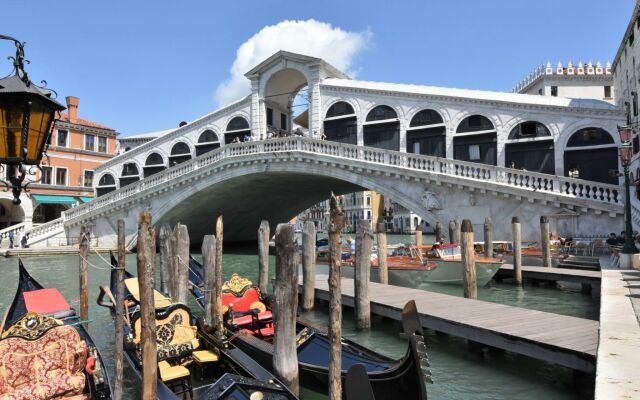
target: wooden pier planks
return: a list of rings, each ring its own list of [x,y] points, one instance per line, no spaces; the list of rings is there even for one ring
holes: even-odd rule
[[[415,300],[424,327],[473,341],[588,373],[595,373],[596,350],[598,343],[598,321],[527,309],[420,290],[370,282],[371,313],[400,321],[402,307],[408,300]],[[354,290],[353,279],[342,278],[343,306],[354,307]],[[320,299],[328,300],[328,280],[326,275],[316,275],[315,296]]]
[[[523,266],[522,271],[524,279],[534,279],[541,280],[560,281],[580,283],[599,283],[601,279],[601,272],[597,271],[580,269],[556,268],[548,268],[540,266]],[[504,264],[498,272],[499,277],[507,278],[513,276],[513,264]]]

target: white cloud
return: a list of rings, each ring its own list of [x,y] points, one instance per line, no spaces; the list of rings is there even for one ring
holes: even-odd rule
[[[343,30],[330,24],[311,19],[303,21],[283,21],[275,25],[266,26],[239,47],[236,54],[236,58],[230,70],[231,76],[217,87],[215,97],[219,105],[225,105],[250,93],[250,83],[244,74],[259,63],[280,50],[284,50],[321,58],[325,60],[340,70],[350,74],[355,72],[352,68],[355,57],[366,47],[372,35],[369,30],[361,32],[351,32]]]

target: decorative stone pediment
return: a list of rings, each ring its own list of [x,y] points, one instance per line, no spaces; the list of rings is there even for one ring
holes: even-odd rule
[[[422,194],[421,201],[424,207],[428,210],[441,209],[441,207],[440,203],[436,197],[436,194],[428,189],[425,189]]]

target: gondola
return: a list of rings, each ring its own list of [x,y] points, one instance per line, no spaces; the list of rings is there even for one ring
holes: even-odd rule
[[[178,399],[180,395],[196,400],[215,399],[253,400],[259,398],[278,400],[293,400],[297,398],[270,373],[231,343],[221,340],[214,335],[205,335],[202,321],[194,317],[186,305],[173,302],[158,291],[154,291],[156,322],[158,337],[158,368],[157,399]],[[135,372],[138,379],[142,380],[142,368],[139,347],[135,342],[140,329],[140,308],[138,300],[137,278],[125,271],[125,296],[126,312],[124,357]],[[111,255],[112,267],[109,288],[101,287],[97,304],[109,308],[114,318],[115,314],[113,295],[116,291],[117,273],[117,260]],[[183,374],[176,379],[168,379],[180,373]],[[163,374],[168,368],[173,368],[169,374]]]
[[[44,288],[26,270],[21,260],[19,260],[19,283],[13,302],[5,314],[0,339],[0,354],[2,358],[0,365],[0,398],[21,399],[48,399],[52,398],[104,400],[112,398],[109,381],[100,352],[75,311],[56,288]]]
[[[405,355],[400,360],[393,360],[347,339],[342,338],[342,379],[344,383],[348,371],[354,364],[361,364],[365,367],[368,379],[371,384],[376,400],[397,399],[427,399],[426,383],[431,381],[423,331],[413,302],[409,302],[403,312],[403,322],[404,334],[409,342]],[[232,278],[223,285],[223,306],[228,307],[224,317],[226,328],[237,346],[266,368],[272,369],[273,345],[273,324],[270,300],[261,294],[258,288],[248,280],[233,274]],[[301,385],[326,392],[328,385],[329,343],[327,329],[301,318],[297,318],[297,348]],[[196,298],[199,305],[203,308],[204,300],[202,288],[204,283],[202,265],[191,257],[189,272],[191,291]]]

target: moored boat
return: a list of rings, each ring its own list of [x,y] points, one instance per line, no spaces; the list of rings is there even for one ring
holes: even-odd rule
[[[0,399],[35,399],[104,400],[112,397],[108,376],[105,370],[102,357],[92,338],[82,324],[79,317],[56,288],[45,288],[29,274],[20,259],[19,264],[19,284],[13,301],[6,313],[0,338],[0,354],[2,358],[0,365]]]
[[[398,360],[391,359],[345,338],[342,339],[342,378],[344,383],[348,369],[355,364],[362,364],[365,368],[376,399],[380,400],[401,398],[422,400],[427,398],[425,383],[430,380],[430,375],[423,334],[414,305],[405,308],[405,333],[409,340],[407,350],[404,356]],[[235,344],[266,368],[272,369],[274,331],[271,301],[249,280],[234,274],[223,286],[223,303],[227,308],[225,315],[225,325]],[[328,386],[329,343],[327,329],[302,318],[297,318],[297,348],[301,385],[325,392]],[[201,264],[191,258],[190,271],[191,290],[200,305],[203,306],[203,273]]]
[[[387,260],[389,280],[390,284],[409,287],[415,287],[425,283],[462,284],[463,270],[460,246],[455,244],[430,246],[398,246],[390,247]],[[478,286],[484,286],[491,280],[504,263],[501,259],[484,257],[476,254],[475,261]],[[372,266],[377,270],[377,261]]]
[[[232,343],[206,333],[202,321],[195,318],[186,305],[173,302],[163,294],[154,290],[155,313],[157,334],[157,350],[158,370],[157,399],[178,399],[180,395],[189,394],[189,398],[196,400],[216,399],[252,400],[256,399],[295,400],[295,396],[269,372]],[[140,353],[140,333],[141,327],[138,280],[126,272],[125,286],[126,312],[124,357],[141,380],[142,368]],[[112,269],[109,289],[102,286],[97,304],[110,308],[113,317],[115,313],[113,294],[115,290],[117,275],[116,269]],[[117,268],[117,262],[112,255],[111,264]],[[105,295],[110,298],[108,302],[104,299]]]

